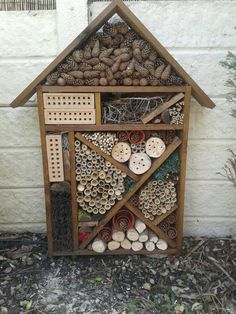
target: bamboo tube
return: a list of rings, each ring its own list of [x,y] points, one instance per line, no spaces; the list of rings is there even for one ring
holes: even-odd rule
[[[139,219],[136,219],[135,224],[135,228],[138,232],[140,234],[146,229],[146,225]]]
[[[108,248],[111,252],[112,251],[119,249],[121,244],[119,243],[121,242],[113,241],[115,240],[108,242]]]
[[[147,242],[149,237],[148,235],[148,231],[146,228],[141,234],[140,232],[139,241],[140,242]]]
[[[123,231],[119,230],[117,230],[113,229],[112,232],[112,238],[114,241],[121,242],[125,239],[125,233]]]
[[[157,243],[159,239],[157,235],[153,232],[150,230],[149,230],[148,234],[149,232],[149,241],[155,243]]]
[[[166,241],[161,239],[160,238],[156,244],[156,247],[161,250],[166,250],[168,247],[168,245]]]
[[[100,214],[105,214],[106,212],[105,208],[101,208],[99,211]]]
[[[139,242],[140,241],[136,241],[134,242],[133,242],[131,246],[132,250],[136,252],[137,251],[139,251],[143,249],[143,243]]]

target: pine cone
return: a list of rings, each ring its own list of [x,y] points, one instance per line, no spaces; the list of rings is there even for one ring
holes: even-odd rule
[[[106,46],[110,46],[112,43],[112,37],[109,35],[103,32],[102,33],[98,33],[99,35],[98,34],[100,42]]]
[[[161,86],[163,85],[160,79],[158,79],[154,76],[150,75],[149,77],[148,75],[148,81],[151,86]]]
[[[81,72],[88,71],[92,70],[92,66],[86,63],[83,63],[79,64],[78,70],[83,71]]]
[[[114,60],[111,59],[106,57],[102,57],[104,58],[100,58],[101,61],[108,66],[110,66],[110,67],[114,64]]]
[[[146,68],[142,67],[139,63],[135,63],[135,70],[140,73],[142,77],[144,77],[148,76],[149,72]]]
[[[140,48],[135,48],[133,51],[133,55],[138,62],[141,63],[142,61],[142,57]]]
[[[165,64],[165,60],[162,58],[157,58],[155,61],[155,66],[156,68],[164,64]]]
[[[99,84],[99,79],[98,78],[94,78],[92,79],[86,79],[84,83],[84,85],[93,86],[98,86]]]
[[[127,66],[128,66],[129,62],[122,62],[120,65],[119,69],[121,72],[125,70],[126,70]]]
[[[141,39],[139,40],[134,40],[132,46],[134,50],[136,48],[143,49],[146,44],[146,41],[145,41]]]
[[[128,78],[124,78],[123,83],[125,86],[131,86],[133,84],[133,80],[131,78],[127,77]]]
[[[128,26],[125,22],[117,22],[115,25],[116,28],[118,32],[124,35],[128,32],[129,29]]]
[[[85,71],[84,74],[84,78],[87,79],[98,78],[100,76],[100,72],[98,71]]]
[[[156,70],[155,71],[154,75],[157,79],[161,78],[161,76],[165,68],[165,64],[161,64],[163,65],[158,66]]]
[[[122,42],[120,46],[121,48],[125,48],[126,47],[131,48],[132,46],[133,39],[129,38],[127,39],[126,39]]]
[[[100,52],[100,44],[99,40],[96,40],[92,49],[92,53],[91,53],[93,58],[97,58],[99,56]]]
[[[56,84],[57,80],[59,77],[59,73],[57,72],[53,72],[47,76],[46,81],[48,84],[48,85],[52,85]]]
[[[114,38],[112,41],[112,47],[117,48],[121,45],[120,44],[124,41],[124,36],[122,34],[118,33]]]
[[[168,64],[164,70],[161,75],[161,80],[166,81],[167,81],[170,76],[171,72],[171,65]]]
[[[98,39],[98,35],[96,34],[94,34],[94,35],[90,37],[87,43],[91,48],[92,50],[95,44]]]
[[[88,60],[86,60],[86,63],[92,65],[93,66],[99,64],[100,62],[99,58],[92,58]]]
[[[99,57],[100,59],[104,57],[106,58],[110,56],[113,51],[113,48],[108,48],[110,49],[106,49],[100,53]]]
[[[97,65],[93,66],[93,70],[100,71],[104,71],[106,69],[106,65],[103,63],[98,63]]]
[[[119,56],[125,53],[129,53],[130,51],[130,49],[128,48],[119,48],[114,50],[114,54],[115,56]]]
[[[128,65],[126,69],[125,74],[127,76],[131,76],[134,72],[135,65],[135,61],[133,58],[130,63]]]
[[[140,38],[139,37],[138,35],[134,30],[130,29],[129,30],[126,34],[125,37],[125,39],[129,39],[133,41],[132,42],[136,39]]]
[[[118,32],[116,26],[115,28],[115,24],[111,24],[107,22],[107,23],[104,24],[103,28],[103,32],[104,32],[112,37],[115,37],[116,36]]]
[[[147,59],[149,56],[152,50],[152,47],[148,44],[146,44],[142,50],[141,53],[143,59]]]
[[[153,77],[155,73],[154,62],[150,61],[151,60],[146,60],[144,63],[144,67],[149,70],[150,73]]]
[[[149,60],[154,62],[157,58],[158,55],[156,51],[154,50],[152,50],[149,55]]]
[[[121,61],[119,58],[117,61],[116,59],[116,62],[112,65],[111,70],[114,74],[115,73],[118,71]]]
[[[67,64],[70,66],[71,70],[75,71],[78,70],[78,66],[77,61],[76,63],[73,57],[74,56],[68,56],[66,59]]]
[[[135,79],[140,79],[141,78],[141,74],[139,73],[140,72],[134,71],[132,75],[132,78]]]
[[[87,60],[91,58],[92,54],[92,53],[91,49],[89,45],[86,45],[84,48],[84,59],[88,59]]]
[[[57,71],[60,73],[66,73],[72,70],[70,65],[66,63],[62,63],[57,66]]]
[[[84,54],[83,50],[75,50],[72,55],[75,61],[78,62],[82,62],[83,60]]]
[[[73,85],[78,86],[83,86],[84,85],[84,81],[81,79],[75,79],[74,83],[73,84]]]
[[[66,81],[67,85],[73,85],[75,81],[75,78],[71,75],[65,73],[61,73],[60,76]]]
[[[107,67],[106,70],[106,77],[108,81],[109,81],[113,80],[114,76],[113,78],[113,73],[111,69],[112,68]]]
[[[167,80],[166,83],[166,85],[171,86],[182,86],[184,85],[184,81],[182,80],[183,79],[177,76],[172,74]]]
[[[68,73],[70,75],[77,79],[82,79],[83,77],[83,72],[81,71],[72,71]]]

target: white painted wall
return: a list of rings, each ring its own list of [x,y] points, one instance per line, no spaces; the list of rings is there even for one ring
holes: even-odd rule
[[[221,168],[228,156],[227,148],[236,149],[236,120],[230,116],[231,105],[226,102],[225,97],[227,90],[224,85],[227,76],[225,70],[219,65],[219,61],[223,60],[228,50],[236,52],[235,28],[236,12],[236,1],[218,0],[203,1],[199,0],[168,0],[164,1],[141,1],[127,2],[129,7],[172,54],[197,82],[210,96],[218,106],[213,110],[205,109],[192,100],[186,192],[185,235],[236,235],[236,192],[229,182],[215,173]],[[12,110],[8,105],[11,100],[86,26],[88,17],[91,21],[107,4],[107,2],[98,2],[91,4],[88,13],[87,0],[74,1],[57,0],[57,11],[19,12],[0,12],[0,117],[0,230],[7,231],[44,230],[45,224],[42,171],[37,113],[34,102],[30,102],[24,107]]]

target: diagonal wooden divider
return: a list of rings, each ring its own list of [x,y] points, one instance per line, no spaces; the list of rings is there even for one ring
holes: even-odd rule
[[[75,137],[86,145],[90,148],[95,151],[105,159],[125,173],[135,181],[137,182],[139,180],[139,176],[135,175],[126,165],[120,163],[114,159],[109,155],[104,152],[97,146],[92,143],[84,137],[81,133],[77,132],[75,135]]]
[[[155,225],[158,225],[160,223],[172,213],[176,210],[177,210],[178,206],[176,205],[174,205],[171,209],[166,212],[166,213],[159,216],[151,222]]]
[[[128,201],[139,189],[150,177],[162,164],[180,145],[183,142],[177,137],[175,137],[172,143],[167,147],[166,151],[162,154],[160,158],[156,159],[153,163],[150,169],[144,174],[143,174],[137,182],[135,186],[128,192],[126,194],[123,199],[117,202],[113,207],[99,223],[97,227],[94,228],[87,240],[83,241],[79,248],[81,249],[85,249],[85,248],[93,239],[99,232],[110,220],[118,211],[119,209],[125,205]],[[171,247],[175,247],[175,243],[171,240],[169,238],[167,242]],[[158,231],[159,233],[159,229],[158,227]]]
[[[176,243],[172,240],[158,227],[153,224],[153,222],[146,218],[144,216],[141,211],[140,211],[136,208],[130,203],[129,202],[124,206],[127,208],[136,216],[141,220],[156,234],[161,238],[167,242],[171,247],[175,247],[176,245]]]

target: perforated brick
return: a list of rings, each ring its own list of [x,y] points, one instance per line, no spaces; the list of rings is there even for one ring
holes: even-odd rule
[[[44,110],[45,118],[45,123],[48,124],[95,124],[95,109],[83,109],[79,110],[59,109],[46,109]]]
[[[64,181],[63,163],[62,150],[62,140],[61,135],[47,135],[46,137],[47,155],[48,163],[49,177],[49,181],[52,182],[57,182]]]
[[[92,93],[45,93],[43,94],[44,102],[44,108],[49,109],[82,109],[95,108],[94,101],[94,94]]]

